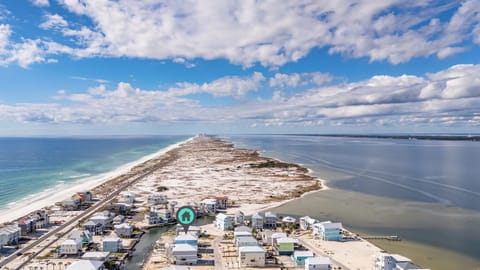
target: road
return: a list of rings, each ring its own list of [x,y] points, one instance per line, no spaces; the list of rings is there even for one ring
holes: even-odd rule
[[[16,269],[18,270],[25,266],[37,255],[49,247],[60,238],[55,235],[60,232],[62,236],[69,232],[73,228],[77,225],[79,221],[91,215],[111,201],[120,193],[132,185],[132,184],[149,175],[164,165],[162,161],[154,165],[150,168],[144,169],[147,171],[135,176],[119,188],[112,192],[103,199],[77,216],[73,218],[56,228],[47,233],[31,243],[29,243],[24,247],[18,250],[0,262],[0,269]],[[24,256],[19,256],[27,253],[32,249],[36,247],[41,243],[47,240],[50,236],[55,236],[55,239],[43,246],[41,250],[30,256],[20,264],[14,268],[6,268],[5,266],[17,259],[20,259]]]
[[[223,262],[221,253],[220,248],[220,242],[222,238],[222,237],[219,236],[215,238],[213,242],[214,258],[215,263],[214,264],[214,269],[216,270],[220,270],[224,269],[223,266]]]

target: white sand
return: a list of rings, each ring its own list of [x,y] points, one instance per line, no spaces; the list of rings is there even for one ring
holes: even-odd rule
[[[62,201],[70,197],[77,192],[81,191],[90,190],[110,180],[111,179],[126,173],[133,167],[153,158],[160,156],[169,151],[192,139],[192,138],[174,144],[162,149],[155,153],[146,156],[138,160],[126,164],[110,172],[95,176],[86,178],[70,184],[61,184],[18,202],[12,205],[9,208],[0,210],[0,223],[10,222],[18,219],[32,212],[49,206],[53,206],[56,202]]]

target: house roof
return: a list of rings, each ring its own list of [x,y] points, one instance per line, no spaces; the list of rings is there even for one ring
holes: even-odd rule
[[[197,246],[195,246],[187,244],[175,244],[172,251],[175,252],[180,252],[184,251],[195,252],[198,250]]]
[[[226,220],[230,219],[233,220],[233,217],[231,216],[226,215],[222,213],[218,214],[216,217],[217,219]]]
[[[342,229],[342,223],[338,222],[336,223],[322,223],[320,226],[324,227],[326,229]]]
[[[80,260],[73,263],[69,266],[68,266],[67,270],[97,270],[101,268],[103,264],[104,263],[100,261],[84,260]]]
[[[330,258],[322,256],[319,256],[315,257],[307,258],[306,263],[306,265],[330,265]]]
[[[279,238],[275,241],[278,241],[276,242],[280,244],[281,243],[297,243],[298,241],[297,239],[286,237],[282,238]]]
[[[297,222],[296,221],[296,219],[292,217],[288,216],[286,218],[285,216],[282,220],[282,222],[291,223]]]
[[[86,226],[94,226],[98,225],[94,222],[90,220],[90,221],[87,222],[83,225]]]
[[[103,259],[108,257],[110,253],[111,252],[85,252],[83,256],[81,257],[84,259],[94,258],[95,259]]]
[[[252,243],[253,242],[257,243],[257,240],[254,238],[250,236],[245,236],[247,237],[242,237],[238,238],[238,240],[236,241],[241,242],[248,242]]]
[[[252,236],[251,232],[243,231],[237,231],[239,232],[234,232],[234,237],[239,237]]]
[[[244,246],[239,248],[239,253],[265,253],[265,250],[262,248],[258,246]]]
[[[254,213],[256,214],[252,215],[252,219],[263,219],[263,217],[258,213]]]
[[[397,263],[400,262],[410,262],[412,261],[408,258],[398,254],[392,254],[390,255]]]
[[[195,240],[196,242],[198,239],[198,238],[190,234],[180,234],[182,235],[178,235],[175,239],[175,241],[191,241]]]
[[[119,229],[124,228],[129,229],[133,227],[133,225],[128,223],[121,223],[123,224],[115,225],[114,227],[115,229]]]
[[[294,251],[294,257],[314,257],[314,255],[312,251]]]
[[[106,238],[102,241],[105,242],[118,242],[122,240],[119,238]]]
[[[63,241],[61,245],[77,245],[77,242],[76,241],[71,239],[66,239],[68,240]]]
[[[266,212],[265,215],[266,218],[277,218],[277,215],[275,213],[271,212]]]
[[[252,230],[252,229],[246,226],[238,226],[240,227],[236,227],[234,231],[235,232],[250,232],[251,234]]]

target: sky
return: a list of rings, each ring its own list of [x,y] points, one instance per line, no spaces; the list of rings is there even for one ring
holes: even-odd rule
[[[253,1],[207,0],[201,1],[121,0],[16,0],[0,2],[0,136],[81,135],[235,133],[480,133],[480,0],[453,1],[407,0],[362,1],[358,0],[275,0]]]

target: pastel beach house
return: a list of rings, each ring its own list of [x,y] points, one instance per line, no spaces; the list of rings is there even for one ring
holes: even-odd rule
[[[275,243],[275,247],[279,255],[292,255],[294,252],[294,248],[296,243],[298,242],[297,239],[287,237],[285,238],[280,238],[276,239]]]
[[[239,247],[238,253],[239,255],[239,262],[242,267],[264,267],[265,265],[265,255],[266,253],[264,249],[256,245],[254,246],[247,246]]]
[[[342,238],[342,229],[343,231],[342,223],[333,223],[329,221],[325,222],[319,223],[314,224],[312,229],[315,236],[317,236],[324,240],[329,241],[340,241]]]
[[[307,259],[309,258],[313,258],[314,256],[313,252],[309,251],[295,251],[293,256],[295,265],[300,266],[306,265],[305,264]]]
[[[330,270],[331,268],[331,262],[329,258],[327,257],[321,256],[318,256],[314,257],[310,257],[305,260],[305,270]]]
[[[119,252],[122,248],[122,243],[120,238],[105,238],[102,242],[102,247],[104,252],[110,252],[114,253]]]
[[[257,246],[258,244],[257,240],[251,236],[246,236],[244,237],[238,237],[236,240],[237,247],[252,246]]]
[[[219,196],[215,197],[215,198],[217,205],[217,209],[226,209],[228,205],[228,197],[226,196]]]
[[[93,239],[92,235],[89,231],[85,230],[74,229],[70,234],[69,237],[69,239],[73,239],[78,241],[82,243],[83,244],[87,244],[91,243]]]
[[[195,236],[190,234],[179,234],[175,239],[175,244],[186,244],[196,246],[198,245],[198,237]]]
[[[233,230],[233,223],[234,219],[232,216],[228,216],[222,213],[216,216],[215,225],[215,227],[219,229],[224,231],[229,230]]]

